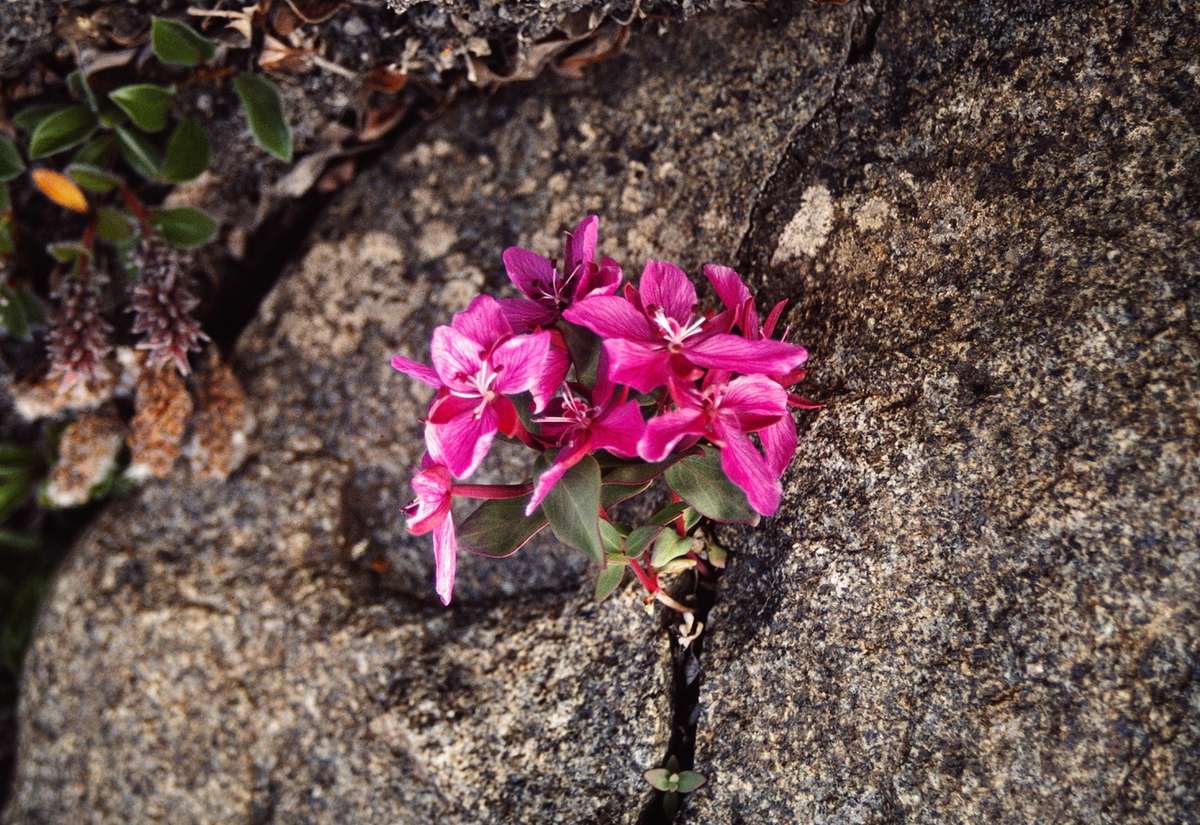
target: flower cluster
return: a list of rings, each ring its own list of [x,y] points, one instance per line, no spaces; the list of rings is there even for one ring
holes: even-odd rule
[[[703,517],[720,521],[753,521],[777,511],[781,495],[780,477],[793,456],[798,434],[788,407],[816,407],[789,389],[804,377],[805,348],[773,337],[786,302],[779,303],[761,320],[749,289],[733,269],[712,264],[703,268],[721,306],[702,312],[695,287],[679,267],[664,261],[647,261],[638,283],[626,282],[616,261],[596,255],[599,220],[590,215],[567,237],[562,265],[525,249],[510,248],[502,255],[507,274],[523,297],[498,299],[482,294],[448,324],[435,328],[430,344],[431,366],[396,355],[392,367],[436,390],[425,420],[426,455],[412,483],[416,498],[405,510],[412,534],[433,533],[437,591],[443,603],[450,603],[459,547],[486,555],[509,556],[548,524],[560,540],[587,552],[604,566],[598,592],[612,592],[628,567],[651,595],[658,593],[657,573],[705,563],[706,544],[689,533]],[[530,480],[525,484],[489,485],[463,483],[478,470],[498,435],[519,441],[538,454]],[[674,502],[636,530],[614,522],[609,508],[649,488],[664,476]],[[486,501],[456,529],[451,509],[455,496]]]

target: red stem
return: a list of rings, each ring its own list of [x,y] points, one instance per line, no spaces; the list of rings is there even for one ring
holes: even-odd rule
[[[128,209],[133,213],[141,226],[143,235],[147,237],[154,233],[150,223],[150,217],[147,209],[137,196],[126,186],[122,186],[122,196]]]
[[[452,490],[452,494],[472,499],[499,500],[518,498],[530,493],[533,488],[533,484],[497,485],[465,484],[454,484]]]
[[[659,587],[656,576],[647,573],[638,563],[636,559],[629,559],[628,562],[636,577],[648,593],[652,594],[658,591]]]

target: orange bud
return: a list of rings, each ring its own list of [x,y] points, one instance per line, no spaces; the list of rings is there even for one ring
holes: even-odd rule
[[[76,212],[85,213],[89,211],[89,205],[83,191],[68,177],[56,171],[43,168],[32,170],[31,175],[34,183],[38,190],[57,205]]]

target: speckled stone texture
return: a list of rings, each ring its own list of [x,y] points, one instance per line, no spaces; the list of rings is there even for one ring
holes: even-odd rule
[[[49,46],[52,24],[50,4],[41,0],[6,0],[0,7],[0,78],[8,77],[22,69],[32,57]]]
[[[829,404],[807,424],[780,517],[731,541],[738,551],[711,617],[696,764],[712,781],[696,795],[686,821],[696,823],[1183,823],[1200,817],[1200,346],[1200,177],[1199,18],[1191,4],[980,4],[904,3],[883,12],[872,40],[859,40],[830,105],[795,138],[758,200],[741,262],[773,296],[799,299],[790,321],[815,351],[808,393]]]
[[[513,242],[557,254],[563,233],[588,211],[600,212],[602,249],[637,269],[653,253],[689,264],[730,257],[748,231],[754,199],[796,130],[827,102],[858,16],[853,9],[790,6],[774,13],[704,18],[635,40],[630,51],[577,81],[560,80],[464,105],[387,155],[337,199],[241,341],[233,362],[259,425],[248,464],[224,486],[192,484],[181,473],[108,511],[66,563],[29,655],[22,699],[19,764],[7,820],[16,823],[106,822],[237,823],[634,823],[650,798],[640,772],[662,761],[670,738],[671,682],[667,638],[630,588],[600,607],[590,603],[591,577],[575,554],[544,544],[505,562],[464,558],[455,603],[446,611],[435,603],[428,543],[405,536],[400,522],[408,469],[419,459],[423,392],[387,366],[395,351],[422,358],[430,327],[465,306],[478,288],[503,284],[499,252]],[[491,471],[512,481],[513,463],[501,457]]]

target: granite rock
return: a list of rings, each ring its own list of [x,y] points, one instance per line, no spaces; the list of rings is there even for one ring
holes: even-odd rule
[[[1200,811],[1200,425],[1198,421],[1200,239],[1198,18],[1185,4],[1022,3],[890,4],[855,44],[830,104],[797,135],[757,202],[740,262],[772,296],[797,299],[790,323],[814,349],[808,393],[829,406],[806,421],[780,515],[755,532],[727,537],[737,553],[710,617],[696,764],[712,781],[695,796],[687,821],[701,823],[1187,822]]]
[[[223,486],[190,481],[182,470],[108,511],[77,547],[56,583],[29,655],[21,704],[20,751],[9,822],[636,822],[650,797],[640,772],[662,761],[670,738],[672,677],[667,638],[630,588],[599,606],[590,603],[591,575],[578,555],[545,542],[505,561],[463,558],[454,603],[448,611],[435,604],[428,544],[404,535],[399,508],[408,500],[407,475],[420,456],[424,392],[388,368],[395,351],[422,358],[430,327],[464,306],[481,286],[503,287],[499,253],[513,242],[556,254],[563,232],[589,210],[602,214],[601,245],[635,272],[651,253],[689,264],[731,256],[745,233],[764,171],[775,167],[791,135],[827,101],[857,16],[851,9],[792,8],[777,13],[708,18],[635,40],[629,52],[577,81],[563,79],[459,107],[391,151],[335,200],[238,345],[232,362],[257,423],[247,464]],[[488,472],[517,481],[525,463],[500,454]]]

